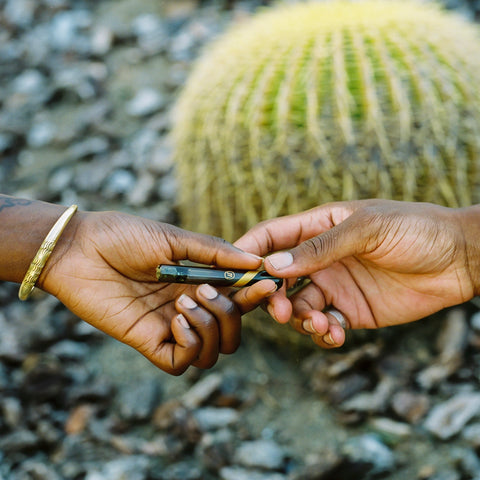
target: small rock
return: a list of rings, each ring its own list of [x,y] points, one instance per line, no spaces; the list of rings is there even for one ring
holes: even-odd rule
[[[34,18],[35,10],[37,7],[37,3],[33,0],[8,0],[3,10],[3,13],[8,23],[15,26],[23,28],[29,27],[32,23]]]
[[[114,37],[113,32],[107,27],[102,25],[95,28],[92,33],[90,39],[90,47],[92,54],[101,57],[107,54],[110,50],[112,46]]]
[[[13,82],[13,92],[28,95],[37,95],[42,94],[45,88],[46,82],[44,75],[37,70],[33,69],[23,71],[18,77],[16,77]]]
[[[94,416],[95,410],[93,406],[89,404],[82,404],[84,405],[79,405],[73,409],[68,418],[66,422],[64,427],[65,431],[68,435],[75,435],[80,433],[84,431],[90,420]]]
[[[119,195],[127,194],[135,188],[136,178],[134,174],[128,170],[124,169],[117,169],[107,178],[105,186],[103,190],[104,193],[107,198],[114,198]]]
[[[61,480],[60,476],[53,467],[49,465],[44,461],[33,459],[28,459],[23,462],[19,468],[15,470],[14,475],[15,480]]]
[[[204,377],[193,385],[182,397],[182,402],[186,408],[197,408],[205,402],[217,391],[218,391],[222,382],[222,375],[214,373]]]
[[[286,476],[279,473],[269,473],[252,470],[245,469],[238,467],[223,467],[220,471],[220,479],[223,480],[287,480]]]
[[[348,441],[344,446],[343,451],[351,461],[370,464],[372,468],[369,468],[370,474],[376,475],[390,473],[395,467],[395,458],[393,453],[386,445],[382,443],[376,435],[370,434],[366,434],[359,437],[354,438]]]
[[[163,109],[166,105],[166,99],[159,91],[152,88],[144,88],[136,93],[134,97],[127,105],[127,113],[132,116],[137,117],[145,117]]]
[[[193,412],[194,417],[198,423],[199,427],[202,431],[211,431],[230,426],[238,422],[239,418],[239,414],[235,409],[228,408],[203,407],[198,409]]]
[[[196,456],[200,457],[203,465],[209,470],[217,471],[221,468],[230,464],[234,453],[233,440],[234,442],[234,433],[230,430],[226,429],[222,429],[212,433],[206,433],[202,438],[200,443],[197,447]]]
[[[457,435],[472,418],[480,413],[480,393],[460,393],[451,399],[434,407],[427,417],[424,424],[425,428],[434,435],[439,438],[445,440]]]
[[[0,439],[0,450],[6,453],[30,451],[38,446],[41,442],[40,438],[35,434],[28,430],[18,429],[13,432],[2,436]]]
[[[242,466],[248,467],[259,468],[269,470],[278,470],[285,466],[286,454],[285,450],[274,441],[266,440],[256,440],[258,441],[243,442],[237,449],[234,456],[235,461]]]
[[[151,174],[147,173],[142,173],[139,177],[133,189],[128,193],[127,198],[128,204],[136,207],[145,206],[151,197],[156,185],[156,180]]]
[[[18,428],[21,422],[23,412],[20,400],[14,397],[7,397],[0,400],[0,410],[6,425],[12,429]]]
[[[427,395],[406,391],[401,391],[393,395],[392,402],[392,408],[397,415],[411,424],[417,424],[427,412],[430,406],[430,401]]]
[[[104,463],[102,466],[90,470],[86,475],[85,480],[146,480],[148,477],[148,471],[150,463],[148,458],[144,456],[129,456],[127,457],[109,461]]]
[[[161,394],[160,387],[158,383],[149,379],[147,380],[139,381],[124,389],[120,392],[117,398],[118,406],[121,417],[129,421],[134,422],[147,420],[152,414],[155,407],[159,401]]]
[[[457,371],[463,361],[463,357],[468,338],[468,326],[466,312],[462,309],[459,308],[448,311],[447,316],[441,327],[437,340],[437,347],[439,354],[434,363],[418,374],[417,381],[423,388],[430,389],[439,384],[448,377]]]
[[[467,441],[475,448],[480,448],[480,423],[475,423],[462,429],[461,434],[463,438]]]
[[[203,480],[204,476],[203,472],[197,465],[187,461],[171,464],[165,468],[162,473],[162,480]]]
[[[388,418],[374,418],[371,422],[372,428],[380,434],[384,440],[386,440],[388,443],[392,442],[396,442],[401,439],[404,439],[410,436],[413,432],[411,427],[407,424],[394,421]]]
[[[74,160],[78,160],[89,157],[106,153],[109,151],[109,144],[108,140],[104,137],[91,137],[76,144],[72,146],[69,150],[68,155]]]
[[[76,385],[71,388],[68,393],[70,404],[87,403],[109,403],[112,399],[113,387],[111,383],[106,379],[99,377],[88,383],[83,385]]]
[[[90,27],[92,23],[92,16],[90,12],[86,10],[68,10],[57,13],[52,19],[50,28],[51,34],[50,41],[53,48],[60,50],[81,50],[79,51],[85,50],[86,44],[80,34],[80,30]],[[83,46],[79,44],[83,42]]]
[[[38,148],[46,146],[51,142],[54,137],[54,127],[51,123],[47,122],[43,122],[34,124],[28,133],[27,138],[27,143],[29,147],[34,148]]]
[[[88,354],[90,350],[89,346],[83,343],[77,342],[70,340],[64,340],[57,343],[51,347],[48,351],[55,356],[61,360],[74,361],[82,361]]]
[[[164,200],[174,200],[177,195],[177,184],[176,180],[173,175],[166,175],[160,179],[158,190],[159,197]]]

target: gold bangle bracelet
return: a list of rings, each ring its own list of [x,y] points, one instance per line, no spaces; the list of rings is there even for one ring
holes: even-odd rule
[[[20,300],[25,300],[30,296],[41,273],[57,242],[67,225],[78,208],[77,205],[71,205],[60,217],[53,226],[45,238],[41,245],[28,269],[26,274],[21,284],[18,295]]]

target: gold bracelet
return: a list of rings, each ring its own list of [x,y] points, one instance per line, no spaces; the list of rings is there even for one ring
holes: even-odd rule
[[[21,284],[18,295],[20,300],[25,300],[30,296],[41,273],[57,242],[68,223],[78,208],[77,205],[72,205],[64,212],[51,229],[45,238],[41,245],[28,269],[26,274]]]

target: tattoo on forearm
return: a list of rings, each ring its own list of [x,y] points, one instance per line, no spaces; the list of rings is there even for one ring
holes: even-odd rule
[[[26,206],[31,204],[34,202],[31,200],[25,199],[21,199],[13,197],[6,196],[0,195],[0,213],[1,211],[7,208],[19,206]]]

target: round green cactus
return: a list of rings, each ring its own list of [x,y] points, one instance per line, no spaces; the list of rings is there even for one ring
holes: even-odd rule
[[[327,201],[375,197],[436,202],[451,206],[466,205],[480,200],[480,40],[477,26],[434,5],[405,0],[368,0],[361,2],[338,1],[300,4],[266,9],[251,19],[235,26],[212,45],[198,62],[177,104],[174,128],[176,160],[180,182],[180,212],[184,227],[219,235],[231,240],[261,220],[306,209]]]

